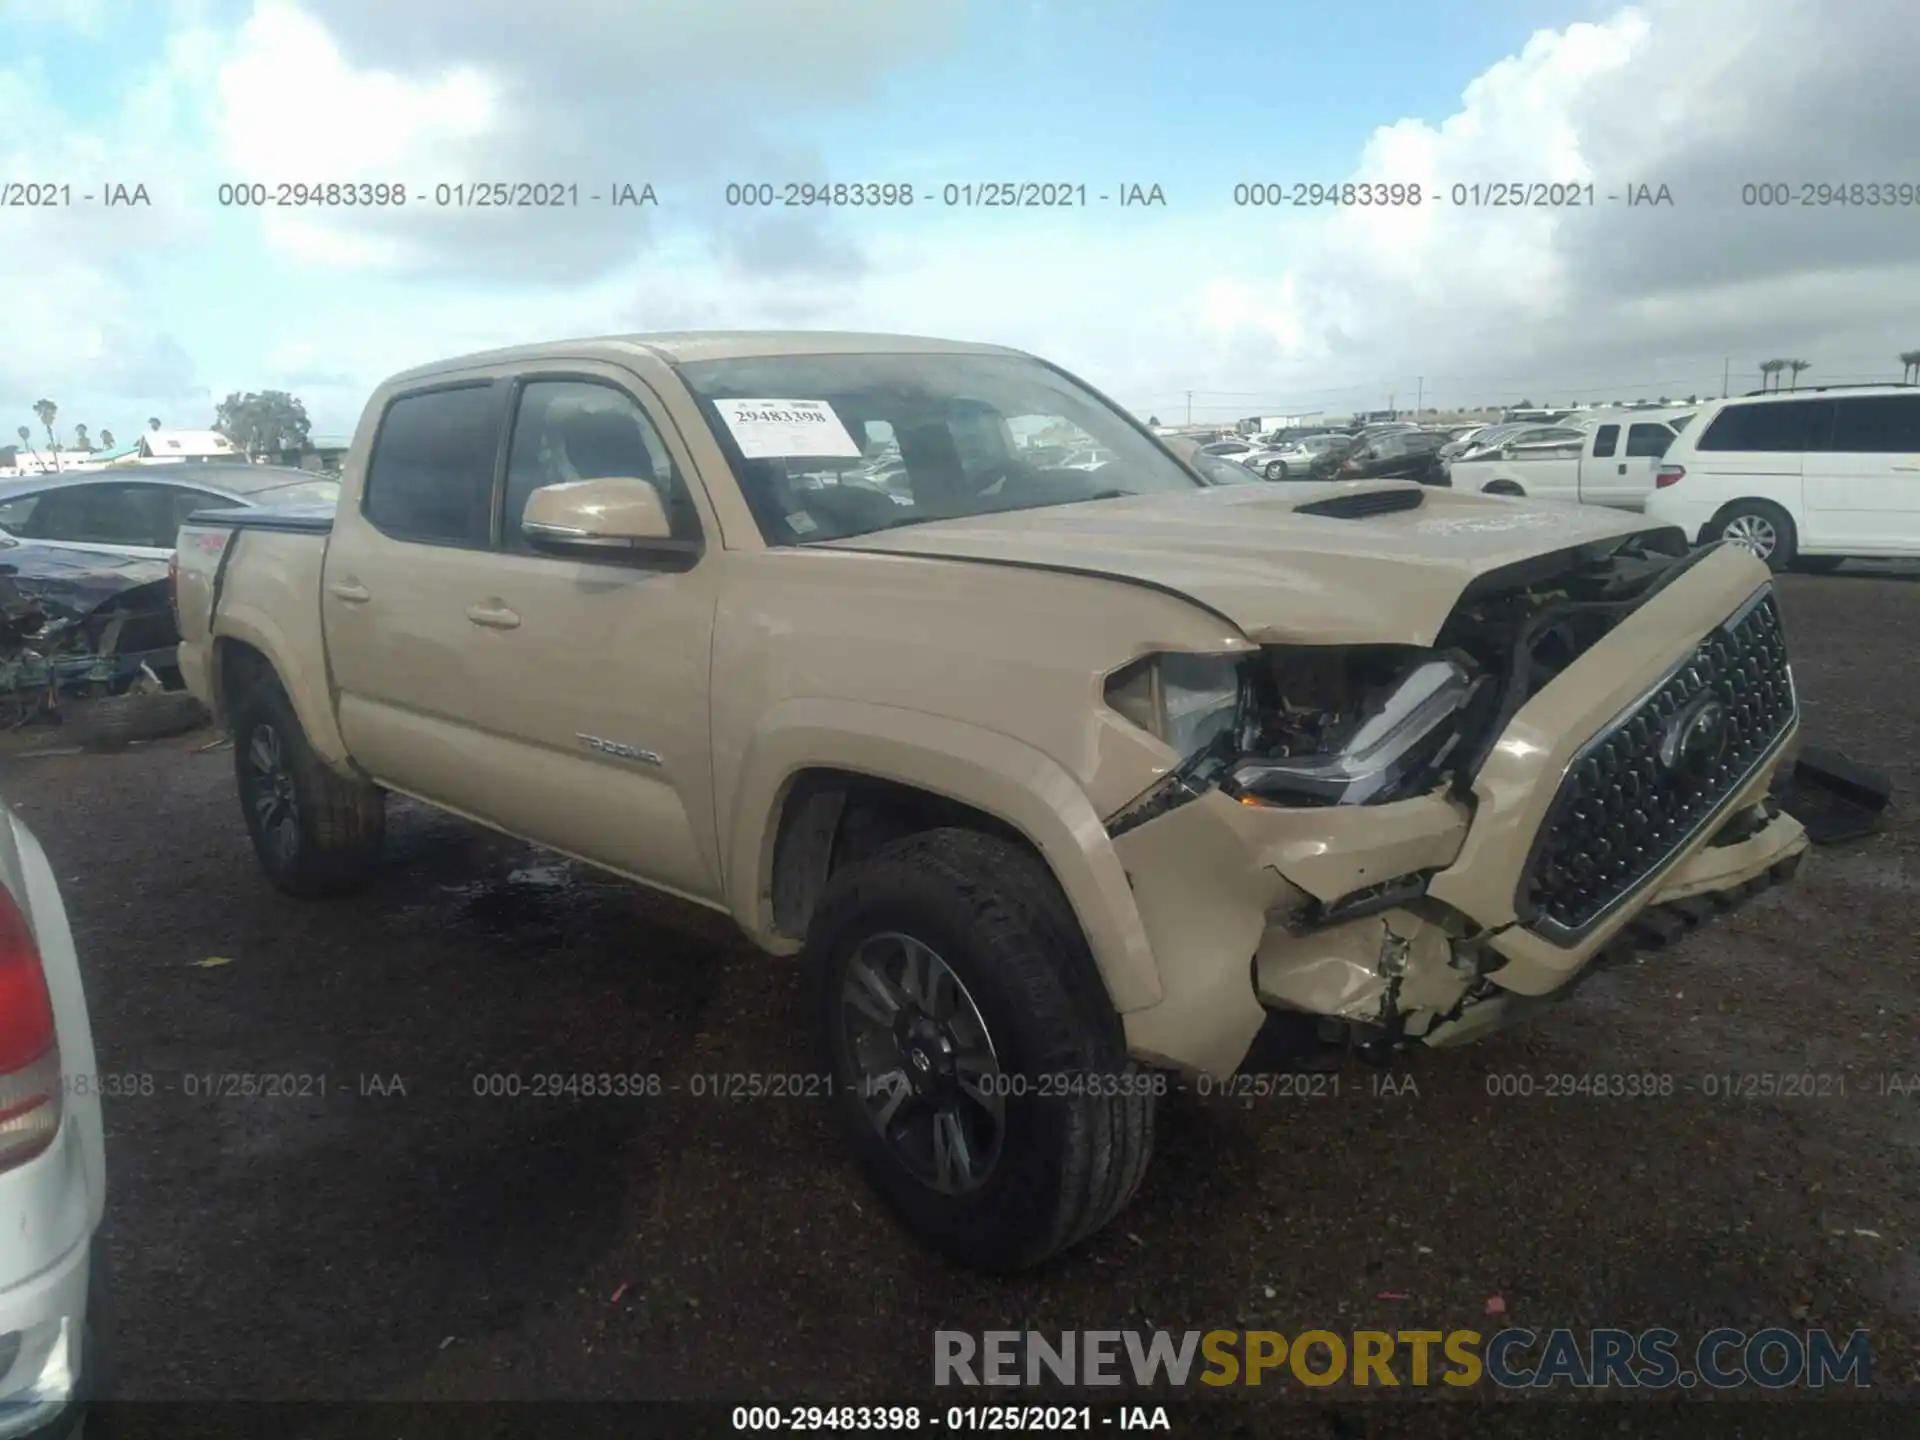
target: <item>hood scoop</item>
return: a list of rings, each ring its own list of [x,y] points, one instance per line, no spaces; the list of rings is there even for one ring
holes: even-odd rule
[[[1426,502],[1425,490],[1420,488],[1406,488],[1345,494],[1301,505],[1294,509],[1293,514],[1342,519],[1362,519],[1420,508]]]

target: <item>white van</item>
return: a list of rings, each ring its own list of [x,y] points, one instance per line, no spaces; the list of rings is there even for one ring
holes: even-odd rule
[[[1449,465],[1452,488],[1486,493],[1585,503],[1639,511],[1654,492],[1656,471],[1676,436],[1671,424],[1659,421],[1605,421],[1584,428],[1566,427],[1549,438],[1531,439],[1526,432],[1504,439],[1492,449],[1471,451]]]
[[[1677,525],[1697,544],[1726,538],[1752,551],[1777,571],[1789,568],[1832,569],[1848,558],[1920,557],[1920,387],[1887,384],[1788,391],[1719,401],[1707,407],[1670,447],[1656,477],[1656,492],[1645,508],[1649,517]]]

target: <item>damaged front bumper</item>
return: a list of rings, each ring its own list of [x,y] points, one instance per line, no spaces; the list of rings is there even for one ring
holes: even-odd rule
[[[1146,1061],[1219,1076],[1236,1070],[1271,1014],[1316,1017],[1365,1041],[1453,1044],[1474,1038],[1560,994],[1604,956],[1616,954],[1651,908],[1681,905],[1692,920],[1790,873],[1809,841],[1800,823],[1767,800],[1797,729],[1798,713],[1771,590],[1747,558],[1726,553],[1696,564],[1633,613],[1517,710],[1473,775],[1470,793],[1446,789],[1390,804],[1301,808],[1249,803],[1214,789],[1115,838],[1162,977],[1160,1003],[1122,1016],[1132,1053]]]

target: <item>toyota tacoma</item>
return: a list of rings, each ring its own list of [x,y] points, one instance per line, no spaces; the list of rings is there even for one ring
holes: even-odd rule
[[[1534,1008],[1616,953],[1649,906],[1708,912],[1792,873],[1808,839],[1768,797],[1799,712],[1768,569],[1733,546],[1691,553],[1680,533],[1635,516],[1390,482],[1214,487],[1127,412],[1063,369],[1014,350],[907,337],[829,333],[685,333],[549,343],[467,356],[399,374],[376,391],[351,442],[337,509],[200,513],[181,530],[176,564],[181,673],[231,729],[242,813],[265,874],[297,896],[351,891],[378,863],[386,793],[404,794],[729,915],[762,951],[798,958],[832,1103],[867,1178],[917,1235],[965,1263],[1003,1272],[1033,1264],[1099,1230],[1140,1185],[1169,1075],[1231,1076],[1269,1028],[1380,1049],[1460,1043]]]

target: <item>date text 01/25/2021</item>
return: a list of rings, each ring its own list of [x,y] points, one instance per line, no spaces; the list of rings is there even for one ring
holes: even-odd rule
[[[1071,209],[1103,205],[1119,208],[1166,208],[1168,201],[1163,185],[1149,181],[1128,181],[1094,185],[1074,180],[1036,181],[989,180],[945,183],[936,187],[904,182],[736,182],[725,185],[721,199],[728,208],[792,208],[903,209],[918,205],[953,209]]]
[[[1120,1404],[1111,1406],[987,1404],[925,1409],[916,1405],[736,1405],[730,1418],[733,1431],[785,1434],[871,1432],[899,1435],[930,1431],[1012,1433],[1088,1433],[1111,1430],[1172,1432],[1174,1426],[1164,1405]]]

